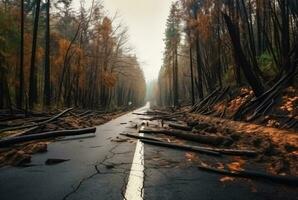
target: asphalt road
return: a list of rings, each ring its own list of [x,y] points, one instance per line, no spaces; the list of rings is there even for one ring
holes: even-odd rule
[[[132,128],[135,123],[141,124],[140,116],[130,113],[97,127],[96,133],[83,137],[66,138],[50,144],[48,148],[48,152],[34,155],[32,161],[33,166],[24,168],[6,167],[0,169],[0,200],[63,200],[67,199],[78,200],[116,200],[121,199],[136,200],[140,199],[157,200],[177,199],[196,200],[210,200],[214,199],[225,200],[237,200],[266,199],[275,200],[298,199],[298,187],[289,187],[268,182],[239,179],[223,184],[219,180],[221,176],[200,171],[190,162],[185,158],[185,152],[142,144],[138,141],[132,142],[115,142],[115,138],[121,133],[130,133],[137,134],[137,129]],[[45,165],[45,161],[50,158],[70,159],[69,161],[54,165]],[[148,106],[133,112],[143,112],[147,110]]]

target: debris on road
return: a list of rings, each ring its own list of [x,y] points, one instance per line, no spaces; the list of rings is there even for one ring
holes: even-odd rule
[[[71,159],[64,159],[50,158],[51,159],[47,159],[45,162],[46,165],[54,165],[59,164],[63,162],[69,161]]]
[[[0,167],[6,165],[24,165],[20,163],[21,157],[17,156],[17,160],[5,155],[8,154],[14,155],[19,151],[24,151],[26,156],[31,158],[32,154],[46,151],[48,143],[55,137],[66,136],[80,133],[80,130],[84,130],[91,131],[90,127],[104,123],[122,115],[129,111],[118,111],[110,113],[107,113],[103,111],[83,110],[69,108],[62,111],[58,111],[58,113],[27,113],[27,115],[7,114],[0,115],[0,147]]]
[[[254,179],[262,179],[269,180],[274,182],[287,184],[297,186],[298,184],[298,177],[294,176],[289,176],[273,175],[255,171],[243,170],[236,170],[230,171],[222,169],[215,168],[207,166],[198,166],[198,169],[210,172],[217,173],[224,175],[226,175],[236,177],[240,177]]]
[[[86,134],[93,133],[96,131],[96,128],[94,127],[90,128],[78,129],[69,130],[65,130],[53,131],[42,133],[33,134],[22,136],[15,137],[11,138],[5,138],[1,140],[0,141],[0,148],[7,147],[8,147],[15,144],[35,140],[45,139],[57,137],[66,136],[70,136]]]
[[[201,149],[222,154],[230,155],[229,157],[243,156],[250,166],[255,166],[259,169],[263,169],[274,175],[289,175],[298,176],[298,135],[293,132],[263,126],[259,125],[233,121],[209,116],[185,112],[185,107],[176,112],[162,111],[164,114],[155,115],[155,120],[150,119],[156,124],[138,131],[145,134],[144,138],[148,134],[155,134],[159,136],[162,141],[153,141],[149,139],[137,137],[148,144],[163,146],[179,149],[183,148],[187,151],[193,151],[187,146],[196,147],[193,142],[202,144]],[[163,121],[164,117],[156,117],[161,115],[167,117],[171,116],[177,118],[177,123]],[[229,163],[228,159],[222,158],[221,163]],[[199,160],[192,160],[194,165],[200,163]],[[161,127],[160,122],[165,123]]]
[[[136,139],[144,139],[158,141],[162,141],[162,140],[157,138],[151,137],[141,136],[132,134],[124,133],[120,133],[120,135]]]

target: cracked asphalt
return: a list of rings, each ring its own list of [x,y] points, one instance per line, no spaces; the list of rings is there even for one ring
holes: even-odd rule
[[[125,199],[125,193],[130,173],[137,141],[119,142],[112,141],[121,133],[130,133],[137,134],[137,129],[133,128],[135,122],[141,124],[140,116],[129,113],[98,127],[96,133],[83,137],[75,137],[62,139],[48,145],[48,152],[34,155],[32,161],[33,166],[24,168],[6,167],[0,169],[0,200],[100,200],[116,200]],[[266,199],[277,200],[298,199],[297,187],[287,187],[282,185],[259,181],[251,181],[247,179],[237,179],[232,182],[223,183],[219,181],[222,176],[201,171],[191,162],[186,159],[184,151],[170,149],[148,145],[144,145],[144,175],[142,192],[144,199],[153,200],[181,199],[192,200],[211,200],[215,199],[224,200],[249,200],[253,199],[260,200]],[[69,161],[49,166],[44,164],[48,158],[70,159]],[[139,113],[146,111],[148,106],[134,111]],[[201,158],[207,155],[197,154]]]
[[[137,134],[137,129],[131,127],[135,125],[130,122],[137,123],[141,122],[136,115],[129,113],[102,125],[97,127],[96,133],[81,137],[79,136],[62,139],[50,144],[46,153],[38,154],[33,155],[31,164],[34,166],[24,168],[6,167],[0,169],[0,200],[52,200],[101,199],[123,199],[136,145],[136,141],[124,142],[117,142],[113,141],[120,133],[127,132]],[[45,165],[45,161],[50,158],[69,159],[69,161],[54,165]],[[136,110],[138,112],[146,111],[147,107]]]

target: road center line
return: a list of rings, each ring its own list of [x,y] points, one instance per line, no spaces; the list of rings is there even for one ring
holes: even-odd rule
[[[143,200],[144,191],[143,188],[144,181],[143,183],[144,177],[144,145],[139,139],[137,142],[135,151],[131,168],[126,188],[125,197],[126,200]],[[140,133],[140,136],[143,136],[143,133]]]

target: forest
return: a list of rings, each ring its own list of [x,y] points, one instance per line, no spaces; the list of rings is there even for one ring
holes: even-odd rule
[[[21,199],[109,199],[141,200],[168,199],[196,199],[291,200],[297,199],[298,191],[298,0],[101,0],[0,0],[0,186],[1,200]],[[118,8],[124,15],[118,15]]]
[[[18,1],[14,0],[1,0],[0,6],[0,108],[14,110],[39,111],[67,107],[76,107],[84,109],[88,109],[114,110],[131,104],[135,107],[142,105],[144,101],[145,89],[145,79],[140,65],[128,42],[127,27],[121,24],[118,16],[109,16],[100,1],[93,1],[90,7],[85,6],[82,0],[79,10],[74,10],[71,6],[73,0],[57,0],[53,1],[33,0]]]
[[[193,105],[192,112],[206,114],[250,121],[258,120],[266,124],[272,123],[276,126],[297,126],[297,99],[298,23],[298,2],[290,0],[213,0],[209,1],[197,0],[182,0],[172,4],[165,33],[165,47],[163,65],[160,71],[158,82],[155,86],[156,103],[161,106],[167,106],[178,107],[188,105]],[[280,115],[286,115],[288,119],[281,122]]]

